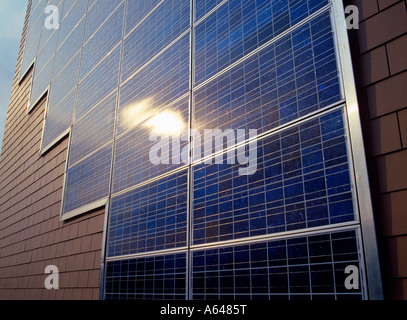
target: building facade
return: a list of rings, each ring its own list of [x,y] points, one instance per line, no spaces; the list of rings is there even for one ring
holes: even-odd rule
[[[206,0],[30,0],[28,6],[10,103],[0,163],[0,299],[233,299],[406,299],[406,264],[405,258],[407,221],[404,204],[405,172],[406,94],[406,1],[283,0],[279,1]],[[344,6],[357,6],[360,29],[347,29]],[[47,265],[58,268],[59,289],[46,289]]]

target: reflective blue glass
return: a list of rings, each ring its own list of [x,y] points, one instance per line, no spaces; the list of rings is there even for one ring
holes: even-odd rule
[[[88,76],[81,81],[78,86],[78,94],[75,113],[75,120],[79,120],[85,114],[107,96],[117,89],[119,78],[119,65],[121,53],[121,47],[117,46],[93,71],[88,74]]]
[[[283,0],[275,1],[254,1],[232,0],[228,1],[196,27],[196,39],[195,58],[197,62],[196,66],[195,79],[197,85],[214,75],[231,64],[278,35],[328,3],[327,0],[312,1],[314,0],[302,1]],[[197,9],[200,13],[205,6],[213,7],[217,2],[198,1]]]
[[[64,201],[63,212],[66,213],[91,203],[108,197],[110,173],[112,158],[112,145],[108,145],[91,155],[72,167],[68,168],[68,171],[66,175],[66,180]]]
[[[179,168],[184,165],[180,156],[180,152],[187,146],[187,141],[181,141],[180,136],[181,132],[172,134],[166,132],[158,133],[154,133],[155,128],[149,124],[156,119],[161,119],[157,126],[164,125],[168,121],[177,121],[176,126],[180,126],[186,129],[188,124],[189,104],[189,99],[187,97],[167,108],[163,107],[155,109],[142,105],[137,108],[132,107],[128,109],[121,110],[119,114],[119,123],[132,129],[117,139],[115,158],[113,173],[113,192],[117,192],[136,185],[163,174]],[[157,162],[152,157],[159,158]],[[157,147],[156,153],[152,150]]]
[[[194,127],[200,130],[211,128],[232,129],[238,128],[257,129],[259,134],[341,100],[340,80],[339,79],[329,13],[324,13],[300,28],[267,47],[201,87],[195,91],[195,115],[196,123]],[[325,49],[323,53],[317,53],[316,49],[320,43],[327,43],[330,49]],[[305,55],[307,59],[298,59]]]
[[[123,31],[123,27],[124,3],[116,9],[106,21],[86,43],[83,48],[82,55],[80,79],[84,79],[89,73],[121,40]],[[97,4],[95,7],[99,7]],[[86,26],[86,30],[88,30]]]
[[[122,81],[126,80],[135,72],[172,42],[176,39],[190,27],[190,2],[182,0],[169,0],[163,2],[132,31],[124,40],[124,49],[123,62]]]
[[[235,161],[235,165],[221,164],[201,164],[194,166],[194,200],[193,233],[194,244],[207,243],[319,226],[354,220],[353,197],[351,191],[350,171],[347,158],[343,111],[339,110],[275,134],[258,141],[256,172],[248,176],[240,176],[238,168],[244,166]],[[332,145],[339,150],[331,157],[323,156],[325,149]],[[337,130],[326,132],[322,130],[331,122],[337,122]],[[309,156],[314,160],[309,162]]]
[[[111,203],[108,242],[108,256],[116,256],[174,248],[181,247],[186,245],[187,226],[187,169],[178,173],[147,184],[118,196],[113,198]]]
[[[112,141],[114,135],[115,113],[117,101],[117,94],[112,94],[100,103],[85,116],[81,119],[74,123],[71,134],[72,134],[69,159],[69,164],[72,165],[84,157],[106,144],[107,142]],[[89,132],[93,132],[90,136]]]
[[[106,300],[185,300],[186,296],[186,276],[187,270],[186,263],[186,253],[171,254],[160,256],[133,259],[110,262],[106,264],[106,283],[105,296]]]
[[[298,298],[315,299],[321,298],[334,299],[340,299],[344,288],[345,278],[344,267],[345,263],[338,262],[336,257],[341,255],[340,246],[330,248],[331,243],[349,243],[350,247],[346,250],[350,255],[345,258],[346,263],[359,266],[357,239],[355,231],[349,231],[283,240],[247,245],[240,245],[223,248],[200,250],[192,252],[192,295],[193,299],[217,300],[222,299],[290,299],[294,300]],[[352,290],[353,298],[362,299],[361,289]],[[323,256],[325,260],[315,260]]]

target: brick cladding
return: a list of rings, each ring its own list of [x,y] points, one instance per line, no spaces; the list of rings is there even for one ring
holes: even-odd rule
[[[382,272],[385,299],[407,300],[407,134],[407,2],[403,0],[346,0],[344,4],[352,4],[358,6],[360,13],[360,30],[349,30],[361,114],[371,187]]]
[[[8,112],[0,163],[0,299],[11,299],[26,300],[43,299],[52,300],[78,299],[90,300],[99,299],[99,290],[102,238],[104,218],[104,210],[95,211],[68,222],[61,222],[59,218],[68,142],[67,137],[42,157],[40,154],[40,146],[46,102],[45,97],[31,113],[26,114],[32,76],[32,69],[19,84],[19,74],[28,19],[26,16]],[[47,276],[44,272],[47,265],[56,265],[59,270],[59,290],[47,290],[43,284]],[[32,6],[29,0],[28,9]]]

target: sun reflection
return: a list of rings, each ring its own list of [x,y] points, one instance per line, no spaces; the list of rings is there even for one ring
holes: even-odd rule
[[[172,136],[176,135],[180,135],[186,126],[181,116],[177,112],[166,110],[153,117],[146,122],[146,126],[150,128],[153,133],[157,134],[172,135]]]
[[[123,110],[123,116],[120,118],[125,128],[130,129],[141,123],[152,116],[151,112],[152,98],[148,98],[128,106]]]

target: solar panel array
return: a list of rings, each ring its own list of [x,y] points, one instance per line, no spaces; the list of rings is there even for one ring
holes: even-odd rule
[[[51,147],[68,132],[71,136],[64,191],[62,217],[106,199],[108,216],[104,294],[105,299],[360,299],[365,297],[364,285],[355,291],[344,288],[345,267],[351,264],[363,269],[355,191],[352,171],[346,110],[330,0],[212,0],[114,0],[35,0],[32,4],[30,21],[21,71],[22,77],[35,60],[30,109],[48,91],[49,97],[42,144],[44,150]],[[192,133],[204,136],[204,130],[245,131],[245,140],[234,139],[228,146],[222,144],[216,158],[224,162],[212,163],[216,155],[202,153],[204,143],[197,145]],[[43,24],[46,5],[58,5],[60,28],[49,31]],[[250,163],[228,162],[230,153],[237,159],[244,159],[248,152],[255,152],[255,170],[246,176],[241,170]],[[177,127],[180,132],[160,135],[162,141],[152,139],[152,122],[162,119],[154,129]],[[151,150],[158,141],[162,144],[158,155],[169,160],[160,164],[151,160]],[[249,138],[249,130],[255,129],[258,136]],[[189,136],[181,138],[184,128]]]

